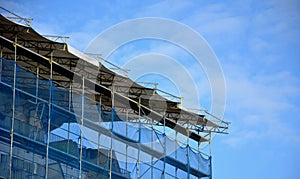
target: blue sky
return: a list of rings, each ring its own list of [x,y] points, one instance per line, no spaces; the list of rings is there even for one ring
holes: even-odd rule
[[[40,34],[63,35],[70,37],[69,44],[83,52],[95,36],[111,26],[126,20],[144,17],[159,17],[171,19],[187,25],[203,36],[215,52],[223,69],[227,87],[226,94],[227,98],[224,119],[232,122],[229,135],[217,136],[213,141],[213,174],[215,179],[290,178],[297,178],[300,167],[300,111],[299,107],[300,91],[299,59],[300,53],[300,1],[294,0],[268,0],[256,1],[252,0],[238,1],[173,1],[169,0],[157,1],[86,1],[82,2],[66,1],[1,1],[0,5],[22,16],[34,18],[32,25]],[[171,56],[181,63],[187,66],[185,59],[192,58],[185,52],[164,42],[156,42],[148,41],[148,46],[139,50],[139,42],[133,43],[126,47],[122,47],[110,60],[122,66],[126,57],[137,55],[147,52],[158,52]],[[191,75],[199,73],[195,78],[199,91],[200,107],[209,108],[210,88],[204,73],[200,71],[196,71],[191,67]],[[166,88],[169,82],[164,83],[158,76],[145,78],[146,80],[157,79],[162,83],[159,87]]]

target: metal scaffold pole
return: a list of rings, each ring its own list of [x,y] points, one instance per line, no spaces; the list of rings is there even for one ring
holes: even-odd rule
[[[47,135],[46,153],[46,166],[45,178],[47,179],[49,174],[49,168],[48,170],[49,160],[49,150],[50,136],[51,120],[51,116],[52,100],[53,84],[52,80],[53,76],[53,66],[52,62],[53,54],[53,50],[51,53],[51,57],[49,62],[50,64],[50,80],[49,97],[48,110],[48,114]]]
[[[11,129],[10,132],[10,150],[9,159],[10,157],[9,164],[9,169],[8,178],[11,179],[13,177],[12,174],[13,151],[13,147],[14,131],[14,126],[15,110],[16,90],[15,91],[16,83],[16,79],[17,57],[17,44],[16,46],[17,40],[17,36],[15,37],[14,48],[14,73],[12,91],[13,89],[12,113]]]
[[[114,85],[111,92],[112,105],[111,114],[112,114],[111,117],[111,138],[110,147],[109,162],[109,170],[108,175],[109,173],[109,179],[112,179],[112,164],[113,158],[112,160],[113,154],[113,150],[112,152],[113,146],[113,130],[114,124],[113,126],[115,114],[114,113],[114,105],[115,107],[114,98],[114,94],[115,96],[114,92],[115,94]]]
[[[212,147],[211,142],[212,144],[212,140],[211,131],[209,134],[209,153],[210,153],[209,157],[210,165],[209,163],[210,171],[210,177],[208,178],[212,179]]]
[[[198,142],[198,149],[197,147],[198,151],[197,150],[198,154],[197,157],[198,165],[198,171],[200,171],[200,154],[201,156],[200,149],[200,142]],[[198,178],[199,178],[199,177],[198,176]]]
[[[67,152],[69,155],[70,151],[70,140],[71,142],[70,136],[71,126],[70,122],[71,123],[69,119],[67,126],[68,124],[67,139]],[[69,94],[68,98],[69,102],[68,107],[69,112],[71,111],[72,95],[72,80],[70,79]],[[65,174],[67,177],[69,170],[68,172],[69,168],[67,166],[66,168],[66,174]]]
[[[80,125],[83,126],[84,110],[84,97],[85,89],[84,91],[85,85],[85,79],[86,78],[82,77],[82,94],[81,98],[82,96],[81,101],[81,112]],[[82,178],[82,154],[83,146],[82,142],[83,140],[83,136],[82,129],[80,129],[80,152],[79,167],[79,178]]]
[[[126,158],[125,166],[125,170],[128,171],[128,144],[126,144],[125,158]],[[128,109],[126,109],[126,137],[128,137],[128,117],[129,113],[128,115]]]
[[[151,149],[155,148],[154,147],[153,145],[154,141],[154,133],[155,131],[153,127],[153,122],[151,125],[152,130],[151,133]],[[151,179],[153,179],[153,170],[154,160],[153,162],[154,158],[152,154],[151,156]]]
[[[176,146],[175,151],[175,159],[177,159],[178,155],[177,157],[177,152],[179,147],[178,140],[178,133],[176,130],[175,135],[175,148]],[[175,170],[175,177],[177,178],[178,167],[176,167]]]
[[[98,166],[100,163],[100,156],[99,158],[100,154],[100,141],[101,135],[100,131],[98,131],[98,135],[97,148],[98,152],[97,163]],[[98,117],[98,125],[100,125],[100,123],[102,120],[101,116],[102,110],[102,106],[101,108],[102,104],[102,96],[100,96],[99,103],[100,104],[98,112],[99,116]]]
[[[39,85],[39,73],[40,71],[39,64],[37,64],[36,75],[36,87],[35,96],[38,97],[39,91],[39,87],[38,89]],[[38,104],[38,98],[35,98],[36,102],[37,106]]]
[[[164,156],[163,165],[163,179],[167,178],[166,177],[166,170],[165,172],[166,166],[166,137],[167,139],[166,132],[166,126],[165,117],[163,117],[164,124],[163,125],[164,142],[163,143],[163,156],[164,154],[163,158]]]
[[[2,79],[2,63],[3,59],[2,61],[3,55],[3,48],[4,47],[0,46],[0,61],[1,59],[0,64],[0,82]]]
[[[187,161],[188,173],[187,171],[188,174],[187,179],[191,178],[190,177],[190,160],[189,162],[190,156],[190,148],[189,144],[190,146],[189,142],[190,144],[189,137],[187,137],[187,155],[186,153],[187,157]],[[188,135],[189,133],[189,131],[187,130]]]
[[[140,178],[140,158],[141,142],[141,97],[139,97],[138,106],[138,120],[139,128],[138,133],[139,131],[138,146],[138,154],[137,159],[138,157],[137,164],[137,177]]]

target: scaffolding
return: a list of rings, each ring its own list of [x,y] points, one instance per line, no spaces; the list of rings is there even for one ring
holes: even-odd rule
[[[212,178],[212,159],[211,154],[206,154],[200,151],[200,143],[210,143],[212,133],[227,133],[229,123],[223,121],[219,119],[214,121],[207,118],[210,114],[206,111],[194,112],[179,107],[180,101],[173,101],[163,97],[161,93],[173,96],[166,92],[158,91],[157,87],[147,88],[107,68],[97,60],[74,49],[64,42],[52,41],[39,34],[27,24],[23,25],[0,15],[0,147],[0,177],[9,178]]]

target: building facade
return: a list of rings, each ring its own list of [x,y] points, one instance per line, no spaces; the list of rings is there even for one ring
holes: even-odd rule
[[[180,102],[169,100],[158,93],[156,88],[147,88],[134,82],[127,77],[111,70],[97,60],[79,52],[63,42],[52,41],[38,33],[27,24],[16,23],[1,14],[0,19],[0,48],[1,52],[0,67],[0,177],[5,178],[212,178],[211,154],[204,154],[201,150],[201,143],[209,143],[211,133],[227,133],[228,123],[221,121],[217,123],[211,121],[205,115],[185,110],[179,106]]]

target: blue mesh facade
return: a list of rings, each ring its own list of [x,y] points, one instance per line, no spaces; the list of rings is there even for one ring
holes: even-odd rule
[[[143,122],[143,116],[138,116],[134,119],[129,115],[119,112],[113,107],[104,106],[100,101],[90,97],[84,84],[84,79],[77,79],[77,85],[66,87],[61,86],[51,79],[44,79],[36,73],[26,70],[13,61],[1,58],[0,105],[0,176],[6,178],[117,178],[205,178],[211,176],[211,157],[200,153],[198,148],[193,148],[188,142],[184,144],[176,140],[176,136],[167,134],[173,130],[164,126],[157,127]]]

